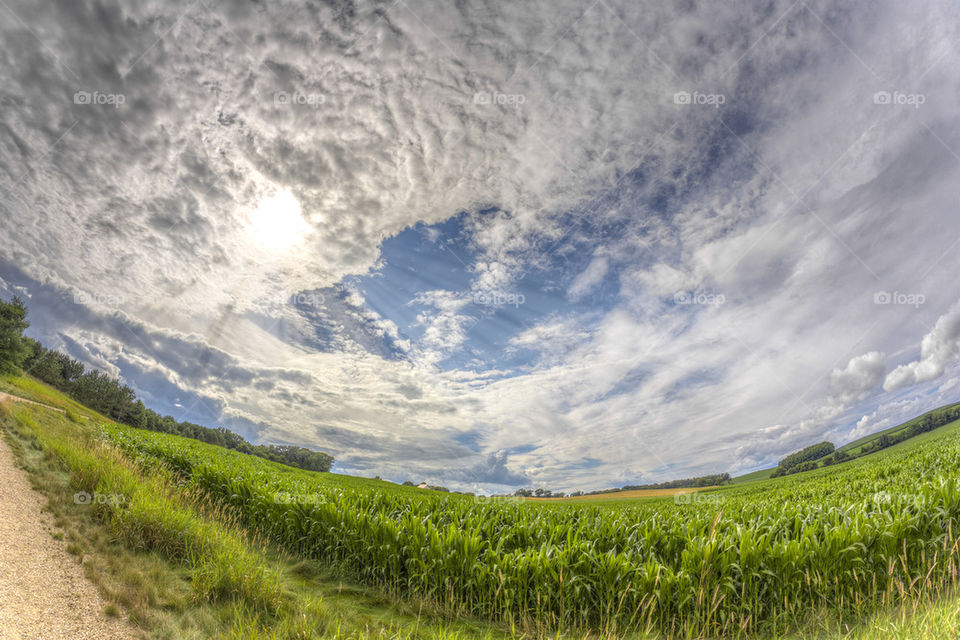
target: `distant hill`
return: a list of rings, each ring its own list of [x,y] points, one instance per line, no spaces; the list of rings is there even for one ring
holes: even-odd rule
[[[882,451],[886,448],[905,442],[946,425],[960,418],[960,401],[933,409],[910,420],[892,427],[868,435],[836,448],[836,454],[845,455],[844,462]],[[779,467],[770,467],[732,478],[734,485],[764,480],[772,478]],[[884,439],[883,446],[877,445]]]

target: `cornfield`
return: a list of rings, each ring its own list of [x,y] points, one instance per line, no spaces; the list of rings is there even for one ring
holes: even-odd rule
[[[814,610],[844,618],[951,583],[957,578],[960,493],[955,477],[960,466],[960,441],[949,433],[902,453],[879,454],[856,462],[766,483],[722,490],[714,500],[664,500],[613,504],[494,501],[300,471],[181,438],[110,425],[102,427],[108,438],[144,464],[167,464],[190,486],[229,506],[245,527],[265,536],[291,554],[320,560],[363,582],[400,594],[429,598],[464,614],[511,622],[523,621],[552,628],[586,628],[619,631],[650,629],[672,634],[723,635],[782,632]]]

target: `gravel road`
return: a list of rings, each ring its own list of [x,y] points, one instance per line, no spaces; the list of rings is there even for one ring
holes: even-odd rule
[[[77,558],[67,553],[64,541],[54,540],[51,515],[41,510],[46,500],[33,490],[23,470],[15,466],[13,456],[6,442],[0,437],[0,640],[125,640],[137,637],[129,626],[121,620],[108,618],[103,612],[105,603],[95,588],[85,577]]]

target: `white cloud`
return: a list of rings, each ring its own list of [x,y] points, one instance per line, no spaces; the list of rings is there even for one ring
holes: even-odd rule
[[[878,352],[871,352],[851,359],[844,369],[837,368],[832,371],[830,377],[830,388],[832,396],[844,405],[862,399],[869,393],[878,387],[883,382],[886,371],[885,354]]]
[[[487,468],[500,479],[518,473],[550,488],[591,488],[610,480],[653,479],[760,466],[817,437],[860,433],[925,406],[924,387],[874,406],[886,354],[896,363],[924,331],[920,357],[887,374],[887,392],[937,380],[959,357],[955,236],[958,168],[955,98],[960,87],[954,47],[960,36],[952,2],[928,2],[921,14],[905,3],[775,2],[766,8],[569,2],[358,4],[353,12],[310,4],[250,4],[221,10],[184,3],[15,2],[10,6],[43,40],[10,20],[0,28],[10,53],[1,66],[5,107],[0,115],[0,188],[4,190],[0,258],[46,288],[123,300],[115,309],[87,309],[49,301],[35,328],[98,365],[196,392],[226,416],[270,425],[260,437],[330,448],[348,469],[404,479],[413,472],[440,478],[453,469]],[[310,315],[284,304],[292,292],[331,290],[343,277],[378,268],[383,241],[414,225],[443,222],[463,211],[470,294],[451,293],[442,282],[425,281],[416,300],[431,307],[414,322],[423,338],[411,339],[354,291]],[[577,264],[552,284],[576,301],[616,274],[619,298],[582,315],[546,310],[510,338],[504,355],[539,354],[529,366],[440,372],[433,365],[469,345],[471,295],[512,290],[521,275]],[[244,227],[252,211],[279,189],[297,198],[309,231],[267,252]],[[127,103],[118,109],[73,103],[76,89],[123,92]],[[880,90],[921,92],[927,98],[921,110],[873,103]],[[677,91],[723,92],[725,109],[673,104]],[[923,308],[874,305],[875,291],[923,292]],[[673,305],[678,290],[724,295],[722,305]],[[370,345],[388,340],[404,357],[392,357]],[[320,325],[332,334],[322,350],[315,345]],[[475,435],[473,449],[458,443],[464,433]],[[524,98],[499,105],[493,94]]]
[[[475,321],[472,317],[461,313],[473,300],[462,293],[443,290],[423,292],[415,298],[416,302],[433,307],[434,312],[418,314],[416,325],[423,327],[424,333],[421,343],[422,349],[418,355],[422,360],[431,364],[435,364],[454,351],[467,339],[467,333]]]
[[[941,376],[948,365],[960,359],[960,305],[956,305],[950,311],[939,318],[933,329],[922,338],[920,359],[897,367],[887,377],[884,383],[884,389],[890,391],[936,379]]]
[[[601,284],[609,269],[609,259],[603,255],[598,255],[593,258],[585,270],[576,277],[570,286],[568,293],[568,297],[572,300],[578,300],[587,295],[596,287]]]

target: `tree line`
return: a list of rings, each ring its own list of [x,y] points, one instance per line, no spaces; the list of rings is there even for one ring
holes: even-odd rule
[[[661,489],[684,488],[698,488],[714,486],[720,486],[731,482],[732,479],[729,473],[724,472],[720,474],[715,474],[651,484],[637,485],[629,485],[625,486],[620,490]]]
[[[817,468],[820,465],[815,461],[835,453],[835,447],[833,443],[827,441],[811,445],[797,452],[791,454],[780,460],[778,466],[771,475],[771,477],[781,477],[781,476]]]
[[[302,469],[325,472],[332,467],[333,457],[325,453],[298,446],[253,445],[237,434],[222,427],[211,428],[161,415],[146,407],[131,388],[105,373],[95,369],[88,370],[82,363],[61,352],[45,348],[41,343],[22,334],[29,326],[27,319],[27,309],[22,300],[15,297],[10,302],[0,301],[0,373],[15,373],[25,368],[31,375],[63,392],[76,401],[118,422],[137,428],[182,436]]]
[[[860,455],[875,452],[902,442],[908,439],[933,430],[960,419],[960,403],[951,406],[940,408],[923,415],[908,426],[893,433],[884,433],[861,448]]]
[[[637,490],[685,488],[699,488],[725,485],[733,481],[730,474],[726,473],[715,474],[650,484],[634,485],[626,485],[622,487],[597,490],[586,492],[580,490],[569,493],[540,488],[534,490],[525,488],[516,490],[513,495],[520,497],[537,497],[550,498],[579,497],[587,495],[596,495]]]
[[[725,485],[732,481],[731,477],[729,473],[724,472],[720,474],[715,474],[675,480],[657,483],[634,485],[626,485],[622,487],[590,491],[581,495],[595,495],[625,491],[683,488],[699,488]]]

